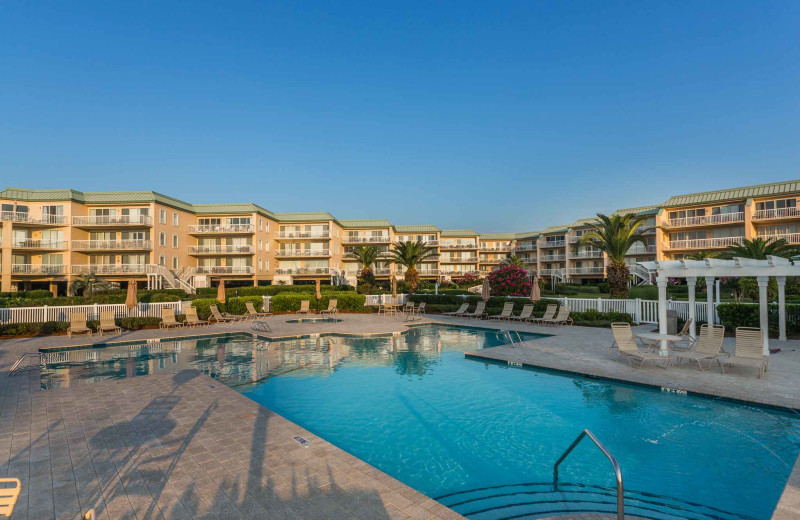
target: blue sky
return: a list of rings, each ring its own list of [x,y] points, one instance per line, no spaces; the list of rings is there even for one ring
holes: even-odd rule
[[[341,218],[387,218],[398,224],[432,223],[444,227],[470,227],[483,232],[536,229],[623,207],[656,203],[673,194],[800,178],[800,45],[800,2],[567,2],[459,2],[90,2],[4,2],[0,8],[0,184],[34,188],[69,187],[86,191],[152,189],[193,202],[254,201],[274,211],[329,211]]]

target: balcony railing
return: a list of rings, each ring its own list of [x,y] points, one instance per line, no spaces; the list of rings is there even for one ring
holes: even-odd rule
[[[254,253],[255,249],[253,245],[191,245],[189,249],[190,254],[250,254]]]
[[[561,276],[565,273],[563,269],[541,269],[540,271],[540,275],[543,276]]]
[[[27,212],[2,211],[0,214],[0,220],[9,221],[19,223],[39,224],[44,225],[63,225],[66,221],[65,216],[61,215],[35,214]]]
[[[51,250],[66,249],[67,243],[66,241],[51,241],[35,239],[27,239],[25,240],[15,241],[12,246],[13,248],[28,249],[36,249]]]
[[[463,244],[443,243],[439,246],[443,249],[478,249],[477,244]]]
[[[570,256],[571,259],[594,258],[599,258],[603,256],[603,251],[584,251],[583,252],[571,253]]]
[[[98,274],[110,275],[123,274],[144,274],[151,271],[153,266],[146,264],[91,264],[89,265],[71,265],[71,272],[73,275]]]
[[[387,243],[391,242],[391,238],[388,235],[386,236],[355,237],[345,236],[341,239],[343,243]]]
[[[604,275],[604,267],[578,267],[576,268],[569,268],[569,275]]]
[[[480,250],[490,252],[508,252],[512,250],[512,245],[500,246],[496,246],[480,245]]]
[[[454,270],[449,270],[443,269],[445,270],[440,270],[440,274],[444,275],[453,276],[463,276],[467,274],[477,275],[481,274],[479,270],[460,271]]]
[[[566,259],[566,255],[544,255],[539,257],[541,261],[547,262],[550,261],[565,261]]]
[[[538,249],[536,245],[517,245],[514,249],[515,251],[520,252],[531,251],[535,251]]]
[[[501,263],[504,259],[496,258],[480,257],[479,262],[483,264],[497,264]]]
[[[667,220],[666,223],[667,227],[687,227],[703,225],[730,223],[744,221],[745,217],[744,212],[739,212],[735,213],[731,213],[681,218]]]
[[[81,227],[84,226],[152,226],[152,217],[145,215],[122,215],[116,216],[94,215],[88,216],[72,216],[72,225]]]
[[[420,262],[439,262],[442,256],[438,255],[432,255],[427,257],[426,257]]]
[[[249,275],[254,273],[254,266],[196,266],[196,274],[211,275]]]
[[[74,240],[71,247],[76,250],[148,250],[152,249],[152,241],[148,240]]]
[[[719,248],[742,243],[745,238],[746,237],[741,236],[737,237],[727,237],[703,239],[682,240],[670,241],[667,243],[668,249],[694,249]]]
[[[542,245],[543,248],[558,247],[563,247],[567,244],[565,240],[555,240],[553,241],[545,241]]]
[[[330,249],[317,249],[305,250],[297,249],[293,250],[289,249],[280,249],[276,251],[276,256],[291,257],[321,257],[330,256]]]
[[[800,244],[800,233],[786,233],[782,234],[760,234],[756,237],[766,240],[772,240],[783,239],[787,242],[791,244]]]
[[[641,246],[643,245],[635,245],[629,249],[626,255],[654,254],[658,251],[655,245]]]
[[[321,238],[326,239],[331,238],[331,231],[318,231],[314,232],[310,231],[293,231],[289,232],[285,231],[280,231],[276,238],[283,239],[317,239]]]
[[[221,224],[217,225],[189,225],[189,234],[220,234],[253,233],[255,232],[255,225],[251,224]]]
[[[32,264],[12,264],[11,269],[11,274],[26,275],[64,275],[66,272],[66,266],[62,265]]]
[[[761,210],[756,210],[753,216],[754,220],[773,219],[789,218],[796,217],[794,218],[800,217],[800,208],[794,207],[789,207],[787,208]]]
[[[328,267],[309,267],[305,268],[282,268],[276,269],[276,274],[281,275],[293,275],[297,276],[310,275],[327,275],[331,274],[335,271]]]
[[[478,257],[452,257],[442,256],[440,259],[440,263],[455,263],[459,264],[478,263]]]

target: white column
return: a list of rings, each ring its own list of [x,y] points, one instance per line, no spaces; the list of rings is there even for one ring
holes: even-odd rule
[[[715,314],[713,296],[713,289],[715,281],[714,277],[705,277],[707,294],[707,322],[710,326],[715,323]]]
[[[696,338],[696,303],[695,299],[696,293],[696,285],[697,277],[687,277],[688,295],[689,310],[688,314],[688,318],[691,322],[689,330],[689,334],[691,338]]]
[[[786,319],[785,292],[786,276],[778,276],[777,278],[778,294],[779,322],[779,341],[786,341]]]
[[[757,278],[759,289],[760,327],[764,334],[764,347],[763,354],[768,357],[769,353],[768,322],[768,292],[767,292],[769,277],[767,276],[758,276]]]
[[[667,283],[667,278],[660,275],[658,275],[656,281],[658,287],[659,303],[658,311],[659,327],[659,333],[663,335],[667,334]],[[667,340],[661,340],[660,345],[660,355],[668,357]]]

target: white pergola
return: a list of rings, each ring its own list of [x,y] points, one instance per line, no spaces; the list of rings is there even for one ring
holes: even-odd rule
[[[667,283],[669,278],[686,279],[688,287],[689,309],[689,317],[692,321],[690,328],[690,336],[696,337],[695,317],[696,311],[695,293],[698,278],[704,278],[707,286],[707,314],[709,323],[713,323],[715,318],[712,288],[716,278],[729,277],[757,277],[759,290],[760,327],[764,332],[764,355],[769,356],[768,319],[768,283],[770,276],[777,279],[779,315],[779,340],[786,341],[786,321],[785,288],[786,276],[800,276],[800,264],[794,265],[790,259],[768,256],[766,260],[758,260],[742,258],[735,258],[731,260],[712,259],[698,260],[682,260],[639,262],[643,267],[658,274],[656,278],[659,295],[659,333],[667,334]],[[666,340],[661,340],[660,352],[663,356],[668,355]]]

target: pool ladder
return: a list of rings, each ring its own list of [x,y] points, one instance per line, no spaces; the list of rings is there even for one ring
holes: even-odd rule
[[[496,333],[497,338],[502,340],[506,340],[513,346],[511,347],[516,347],[517,343],[523,343],[520,334],[515,330],[501,330]],[[517,342],[514,341],[514,335],[516,335]]]
[[[583,438],[588,436],[594,443],[610,461],[616,478],[617,498],[617,520],[624,520],[624,491],[622,474],[621,469],[616,459],[610,452],[597,438],[589,429],[584,429],[561,456],[554,465],[554,479],[553,484],[556,491],[558,490],[558,470],[559,466],[580,442]]]
[[[15,362],[10,369],[8,373],[9,378],[19,372],[34,369],[43,365],[41,352],[25,352]],[[36,359],[36,363],[31,362],[34,357]],[[23,363],[28,359],[28,364]]]

